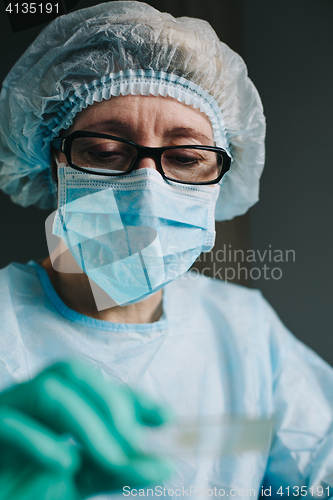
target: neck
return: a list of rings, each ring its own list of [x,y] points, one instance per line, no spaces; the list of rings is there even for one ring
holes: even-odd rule
[[[97,309],[89,280],[86,274],[82,273],[62,273],[55,270],[52,266],[50,256],[41,263],[46,270],[52,284],[58,295],[68,307],[82,314],[93,318],[116,323],[152,323],[158,320],[162,314],[162,290],[161,290],[139,303],[122,306],[116,306],[101,310]]]

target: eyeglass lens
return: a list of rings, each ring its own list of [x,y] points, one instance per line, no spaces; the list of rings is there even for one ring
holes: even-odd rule
[[[137,156],[137,151],[135,147],[129,144],[111,139],[92,137],[79,137],[74,139],[71,148],[71,160],[74,165],[88,171],[107,171],[116,175],[126,172],[131,167]],[[206,182],[214,180],[218,178],[223,167],[223,156],[219,153],[202,149],[181,148],[165,150],[161,157],[161,161],[163,172],[168,178],[180,181],[191,182]]]

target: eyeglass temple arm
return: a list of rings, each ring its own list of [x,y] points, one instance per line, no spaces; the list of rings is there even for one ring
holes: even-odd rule
[[[62,138],[56,138],[51,141],[51,146],[52,146],[56,149],[62,152],[63,152],[63,143],[64,139]]]

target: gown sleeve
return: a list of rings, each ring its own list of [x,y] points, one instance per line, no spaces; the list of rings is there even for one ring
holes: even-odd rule
[[[268,496],[271,490],[271,498],[280,498],[302,496],[306,498],[328,498],[333,497],[333,368],[296,338],[286,329],[270,306],[265,302],[266,314],[266,327],[269,333],[272,374],[274,417],[274,435],[263,485]]]

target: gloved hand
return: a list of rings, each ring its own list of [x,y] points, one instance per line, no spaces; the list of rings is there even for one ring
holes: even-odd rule
[[[31,381],[16,386],[0,394],[0,500],[77,500],[101,492],[121,489],[124,485],[134,487],[160,482],[168,476],[172,469],[169,462],[161,458],[144,455],[140,452],[139,444],[144,432],[144,426],[157,426],[168,420],[168,412],[144,396],[105,381],[102,375],[78,361],[57,364],[43,371]]]

